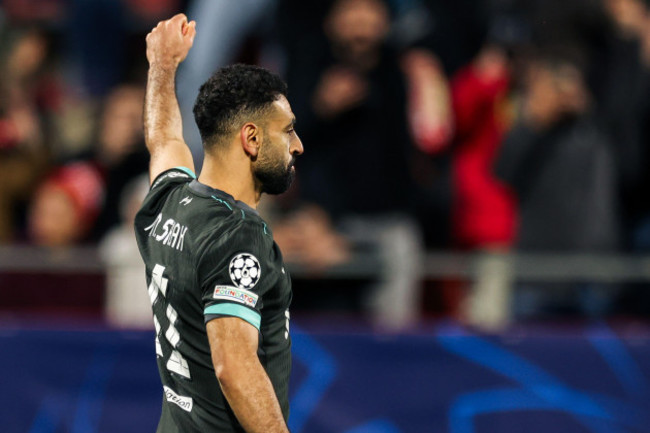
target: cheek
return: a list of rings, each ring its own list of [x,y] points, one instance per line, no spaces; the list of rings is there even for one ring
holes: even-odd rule
[[[285,153],[285,159],[286,165],[289,165],[293,159],[294,157],[291,151],[291,145],[290,141],[287,145]]]
[[[263,158],[267,163],[274,165],[279,165],[283,162],[287,162],[291,160],[290,145],[290,140],[284,137],[282,137],[273,141],[272,145],[267,148]]]

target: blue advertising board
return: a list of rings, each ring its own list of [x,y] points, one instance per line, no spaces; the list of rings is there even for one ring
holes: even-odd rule
[[[290,426],[292,433],[423,433],[427,432],[478,433],[524,432],[587,433],[650,432],[650,327],[621,331],[601,325],[567,329],[520,329],[497,336],[484,336],[447,322],[405,335],[384,335],[357,328],[324,331],[308,326],[292,328],[294,365],[292,381]],[[156,368],[153,333],[144,331],[86,330],[53,330],[14,328],[0,330],[0,368],[2,372],[0,412],[3,433],[73,433],[154,432],[159,414],[162,392]]]

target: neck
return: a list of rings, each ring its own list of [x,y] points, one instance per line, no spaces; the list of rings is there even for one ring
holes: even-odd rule
[[[255,181],[251,171],[250,162],[249,158],[239,158],[235,155],[224,152],[224,154],[213,155],[206,153],[203,166],[198,180],[202,183],[211,187],[225,192],[231,195],[237,200],[245,203],[256,210],[261,197],[259,187]]]

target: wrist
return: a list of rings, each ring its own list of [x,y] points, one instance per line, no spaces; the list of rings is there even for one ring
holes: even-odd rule
[[[166,61],[153,61],[149,63],[149,71],[152,72],[175,73],[178,67],[179,63],[172,60]]]

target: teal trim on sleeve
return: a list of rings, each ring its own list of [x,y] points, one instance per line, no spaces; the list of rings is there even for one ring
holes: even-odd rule
[[[241,305],[229,303],[223,303],[209,306],[204,311],[204,315],[208,315],[212,314],[238,317],[248,322],[260,330],[261,320],[261,316],[256,312]]]
[[[183,171],[189,175],[194,179],[196,179],[196,176],[193,171],[186,167],[180,166],[178,166],[173,168],[181,170]]]

